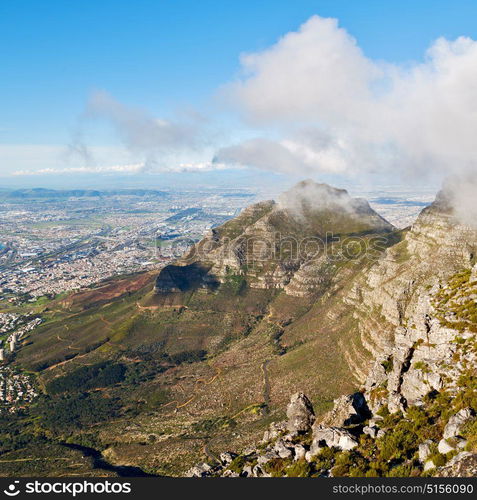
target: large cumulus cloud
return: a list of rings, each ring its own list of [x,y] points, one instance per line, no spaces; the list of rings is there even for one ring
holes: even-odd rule
[[[467,173],[477,165],[477,42],[464,36],[452,41],[441,38],[436,40],[428,50],[422,62],[402,66],[369,59],[359,47],[356,40],[338,25],[337,20],[314,16],[301,26],[298,31],[289,33],[267,50],[242,56],[243,77],[227,86],[222,92],[245,121],[262,132],[256,137],[218,151],[217,160],[298,173],[302,170],[309,172],[337,172],[388,171],[408,176],[439,172],[443,175]],[[285,151],[286,162],[277,162],[277,150]],[[261,140],[265,148],[258,148]]]

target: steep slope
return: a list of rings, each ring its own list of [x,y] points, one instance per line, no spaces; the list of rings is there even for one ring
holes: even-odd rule
[[[355,309],[357,317],[361,317],[360,330],[362,343],[372,352],[375,362],[366,383],[368,390],[386,385],[386,398],[392,410],[402,409],[407,404],[414,404],[432,389],[439,390],[443,384],[443,372],[451,368],[455,347],[455,337],[460,331],[468,337],[475,333],[475,287],[472,283],[471,273],[476,261],[477,249],[477,229],[460,223],[455,217],[442,192],[434,204],[423,211],[402,242],[389,249],[384,256],[362,280],[357,281],[352,291],[345,299]],[[381,328],[367,321],[369,311],[379,311]],[[463,322],[458,316],[467,312],[467,319]],[[382,404],[381,398],[377,398],[376,404]]]

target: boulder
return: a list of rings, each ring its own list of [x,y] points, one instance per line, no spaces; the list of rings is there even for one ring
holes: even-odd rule
[[[276,458],[279,458],[279,455],[275,451],[269,450],[263,454],[257,457],[257,464],[259,465],[263,465]]]
[[[424,463],[427,459],[431,452],[431,448],[432,442],[431,440],[427,440],[420,444],[418,448],[419,460]]]
[[[197,465],[188,470],[185,475],[187,477],[206,477],[211,475],[211,472],[212,468],[209,464],[205,463],[201,463]]]
[[[225,452],[221,453],[219,458],[220,458],[221,463],[225,466],[229,465],[237,456],[237,454],[230,452]]]
[[[270,475],[264,471],[260,465],[255,465],[253,468],[252,472],[252,476],[255,477],[270,477]]]
[[[315,418],[313,407],[306,395],[302,393],[295,393],[292,397],[287,409],[287,430],[293,434],[309,432],[314,422]]]
[[[427,460],[424,464],[423,470],[426,471],[430,470],[435,468],[435,466],[432,460]]]
[[[227,469],[223,472],[222,477],[225,477],[236,478],[241,476],[237,473]]]
[[[274,450],[278,455],[279,457],[283,459],[290,458],[294,455],[291,449],[284,444],[286,443],[282,440],[280,439],[275,443]]]
[[[474,414],[471,408],[463,408],[456,414],[450,418],[447,424],[444,429],[443,438],[446,439],[454,437],[459,436],[462,428],[469,420],[473,418]]]
[[[294,460],[296,461],[305,458],[306,452],[306,450],[304,446],[300,444],[296,444],[294,448]]]
[[[296,436],[296,434],[291,433],[287,433],[282,436],[282,439],[284,442],[293,443],[294,440]]]
[[[323,447],[321,446],[317,440],[313,440],[311,446],[310,445],[310,450],[305,453],[305,459],[307,462],[311,462],[316,455],[321,451]]]
[[[404,410],[404,405],[402,395],[397,392],[393,392],[389,394],[388,399],[388,408],[391,414],[392,413],[403,412]]]
[[[458,440],[457,447],[457,448],[462,450],[466,448],[468,443],[468,441],[462,438]]]
[[[334,406],[332,410],[325,415],[321,421],[322,425],[337,426],[345,426],[360,423],[370,417],[370,412],[364,396],[360,391],[353,394],[342,396],[334,400]]]
[[[344,429],[336,427],[327,427],[320,425],[314,428],[313,433],[313,441],[320,445],[324,444],[329,447],[335,447],[344,450],[350,450],[354,448],[358,445],[358,442],[354,436],[348,431]]]
[[[444,439],[441,439],[438,444],[438,449],[439,453],[446,455],[447,453],[453,451],[457,448],[446,441],[448,440]]]
[[[252,465],[248,465],[244,466],[244,467],[241,475],[245,477],[249,477],[253,476],[253,469]]]
[[[363,433],[369,435],[372,439],[376,438],[378,430],[378,428],[377,427],[365,426],[363,428]]]

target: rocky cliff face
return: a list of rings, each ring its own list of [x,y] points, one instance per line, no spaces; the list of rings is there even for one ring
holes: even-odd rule
[[[283,289],[287,295],[302,297],[309,296],[326,286],[336,270],[334,265],[342,242],[346,239],[369,239],[392,232],[394,228],[374,211],[365,200],[350,197],[347,192],[324,184],[317,184],[312,181],[303,181],[281,196],[280,202],[268,201],[259,203],[244,210],[238,217],[215,229],[174,266],[166,267],[159,277],[156,289],[157,293],[168,292],[168,287],[163,284],[170,279],[171,273],[178,275],[177,266],[189,267],[193,264],[208,269],[201,282],[195,281],[197,285],[207,284],[207,280],[224,282],[235,276],[246,276],[249,287],[260,289]],[[176,291],[178,287],[170,286],[169,291]]]
[[[387,403],[391,411],[403,410],[408,405],[416,404],[431,390],[439,390],[458,378],[474,360],[471,352],[461,353],[456,338],[461,338],[463,342],[470,341],[475,333],[475,303],[477,284],[472,278],[476,270],[477,232],[474,228],[460,224],[447,207],[438,199],[433,205],[425,209],[400,243],[388,249],[381,260],[358,282],[345,300],[356,309],[356,316],[363,319],[360,324],[362,342],[370,351],[374,358],[364,385],[371,405],[374,409]],[[382,319],[381,327],[366,320],[366,314],[375,310]]]

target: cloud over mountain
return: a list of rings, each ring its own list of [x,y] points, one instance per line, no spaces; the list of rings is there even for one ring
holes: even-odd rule
[[[477,42],[467,37],[460,37],[453,41],[442,38],[435,41],[428,50],[423,61],[401,66],[367,58],[354,39],[335,20],[313,16],[296,31],[286,34],[274,45],[263,51],[243,56],[241,61],[245,76],[222,90],[232,105],[249,124],[263,131],[263,138],[256,138],[218,151],[217,158],[237,163],[296,173],[303,169],[309,172],[338,172],[387,171],[408,176],[436,172],[444,175],[465,173],[476,169],[477,153],[474,134],[477,129]],[[276,153],[284,148],[287,160],[277,163]]]

